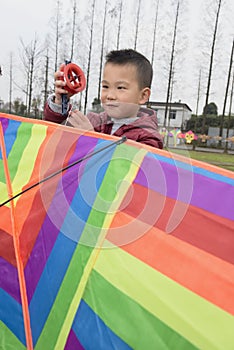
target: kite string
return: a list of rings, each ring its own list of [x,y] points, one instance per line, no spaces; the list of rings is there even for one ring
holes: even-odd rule
[[[114,146],[115,145],[119,145],[123,143],[127,140],[126,136],[124,136],[119,140],[115,141],[95,151],[89,153],[85,156],[64,167],[53,173],[41,180],[40,180],[34,184],[23,190],[17,194],[13,196],[11,195],[9,199],[1,203],[0,206],[1,207],[8,203],[19,196],[39,185],[47,181],[53,177],[72,167],[101,152],[102,152],[107,149]]]

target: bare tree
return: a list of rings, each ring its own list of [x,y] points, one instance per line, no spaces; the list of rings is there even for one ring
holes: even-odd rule
[[[197,95],[196,107],[196,111],[195,113],[196,117],[194,127],[194,133],[196,133],[197,125],[198,112],[200,99],[201,87],[201,69],[200,67],[199,74],[198,82]]]
[[[12,111],[12,92],[13,76],[13,55],[14,54],[10,53],[10,71],[9,78],[10,76],[9,87],[9,113],[13,112]]]
[[[174,56],[175,55],[176,41],[178,27],[178,23],[180,8],[180,0],[178,0],[176,10],[175,20],[173,33],[173,37],[171,49],[170,60],[169,75],[168,80],[167,91],[166,102],[164,120],[164,127],[166,127],[167,123],[167,118],[169,101],[170,97],[171,87],[173,76]]]
[[[137,18],[136,19],[136,28],[135,37],[134,48],[136,51],[137,45],[138,34],[139,28],[140,12],[141,4],[141,0],[138,0]]]
[[[56,15],[54,24],[55,26],[55,57],[54,66],[54,70],[57,71],[58,67],[59,48],[59,44],[61,35],[61,4],[60,0],[56,0]]]
[[[77,9],[76,0],[73,0],[73,12],[72,27],[72,31],[71,48],[71,53],[70,58],[71,62],[73,60],[74,48],[75,38],[76,22]]]
[[[215,50],[215,46],[217,37],[218,23],[219,23],[220,11],[222,3],[222,0],[218,0],[216,13],[214,29],[213,34],[211,49],[210,58],[209,69],[207,85],[206,93],[205,106],[206,107],[208,105],[209,101],[210,91],[211,81],[212,79],[213,65]],[[206,119],[206,115],[205,108],[204,107],[203,113],[202,128],[202,132],[204,135],[205,131]]]
[[[122,14],[123,2],[124,1],[120,0],[119,9],[119,20],[118,25],[117,40],[117,50],[119,49],[120,39],[121,24],[122,20]]]
[[[48,96],[48,82],[49,78],[48,80],[49,72],[49,57],[48,50],[47,48],[46,59],[45,68],[45,72],[44,89],[44,100],[43,105],[45,106]]]
[[[26,96],[27,114],[28,118],[30,116],[32,99],[33,93],[33,85],[36,66],[36,61],[40,55],[40,51],[37,46],[38,46],[38,41],[36,35],[34,39],[29,45],[25,46],[25,45],[22,39],[21,40],[22,48],[23,46],[22,61],[26,74],[27,79],[26,88]]]
[[[105,1],[104,16],[102,32],[102,42],[101,46],[100,63],[99,73],[98,90],[98,102],[100,105],[100,96],[101,84],[102,68],[103,64],[104,48],[105,37],[106,27],[106,23],[107,5],[107,0]]]
[[[89,50],[88,59],[87,75],[87,79],[85,95],[84,110],[84,115],[86,112],[88,99],[89,83],[90,72],[91,60],[92,51],[93,43],[93,35],[94,23],[95,5],[96,0],[93,0],[92,9],[91,19],[90,36]]]
[[[229,109],[228,118],[226,134],[226,139],[228,139],[229,135],[230,125],[231,113],[233,100],[234,86],[234,70],[233,68],[232,83],[231,87],[230,100]],[[228,141],[226,141],[225,146],[225,150],[227,153],[228,145]]]
[[[168,147],[169,141],[169,129],[170,129],[171,109],[173,93],[174,81],[174,69],[172,69],[172,75],[170,89],[169,100],[168,105],[169,109],[168,114],[169,114],[168,118],[167,127],[168,131],[166,139],[166,147]]]
[[[234,47],[234,39],[233,39],[231,52],[229,66],[227,82],[226,87],[224,101],[223,105],[223,109],[220,122],[220,129],[219,136],[222,137],[223,135],[223,126],[225,113],[227,100],[229,88],[230,81],[232,68],[233,63]]]
[[[159,4],[160,0],[157,0],[156,7],[155,17],[154,24],[153,41],[152,50],[152,54],[151,61],[152,67],[154,63],[154,58],[156,42],[156,34],[157,32],[158,18]]]

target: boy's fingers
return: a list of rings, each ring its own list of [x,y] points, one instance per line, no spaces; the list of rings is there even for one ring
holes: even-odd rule
[[[56,80],[55,83],[55,87],[61,88],[65,88],[63,87],[67,84],[65,82],[60,80]]]
[[[76,117],[82,120],[86,120],[87,118],[83,113],[78,110],[74,110],[70,112],[73,117]]]
[[[54,74],[54,79],[56,80],[64,76],[64,72],[62,71],[56,71]]]

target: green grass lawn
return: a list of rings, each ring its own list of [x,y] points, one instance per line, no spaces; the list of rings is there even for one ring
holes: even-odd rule
[[[173,148],[172,150],[170,147],[169,151],[194,159],[212,164],[229,170],[234,171],[234,154],[216,153],[210,152],[186,150],[186,151],[179,149]]]

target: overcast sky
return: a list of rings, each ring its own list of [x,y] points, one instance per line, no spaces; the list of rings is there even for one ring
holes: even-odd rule
[[[39,39],[43,40],[46,34],[49,30],[49,24],[55,8],[56,0],[1,0],[0,16],[0,64],[3,70],[3,75],[0,79],[0,98],[7,102],[9,94],[9,56],[11,51],[15,56],[19,56],[20,43],[19,38],[23,39],[26,44],[34,39],[34,34],[37,33]],[[205,0],[188,0],[189,5],[187,29],[189,36],[188,42],[190,46],[190,50],[196,50],[196,43],[193,39],[201,23],[202,10]],[[195,112],[196,90],[197,78],[194,74],[193,80],[189,81],[191,74],[191,68],[187,63],[187,80],[184,81],[185,86],[180,87],[182,92],[175,93],[175,99],[179,100],[182,94],[182,100],[189,105]],[[234,23],[233,19],[234,13],[234,0],[224,0],[228,3],[229,11],[225,14],[226,30],[224,39],[227,39],[227,31],[230,38],[234,33]],[[223,93],[222,89],[213,87],[214,92],[211,99],[214,99],[219,105],[220,113],[223,99]],[[223,52],[226,56],[224,65],[228,65],[231,48],[231,42],[228,44],[227,40],[223,40]],[[78,8],[80,12],[84,11],[84,7],[88,4],[92,3],[92,0],[77,0]],[[166,96],[161,95],[157,89],[153,93],[152,98],[155,100],[165,100]],[[225,85],[226,81],[225,74],[225,68],[223,68],[223,82],[217,81],[213,84],[219,84],[220,87]],[[68,9],[71,4],[71,0],[63,0],[63,6]],[[14,86],[13,95],[13,99],[21,94]],[[142,5],[147,6],[148,0],[143,0]],[[98,0],[99,4],[105,4],[105,0]],[[125,32],[126,37],[129,34]],[[232,17],[232,23],[230,20]],[[133,3],[136,4],[135,0]]]

